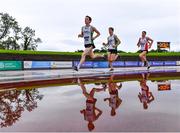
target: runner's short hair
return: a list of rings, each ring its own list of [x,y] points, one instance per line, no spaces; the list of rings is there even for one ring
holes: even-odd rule
[[[146,34],[146,31],[143,31],[141,32]]]
[[[113,32],[114,30],[114,28],[113,27],[109,27],[109,30],[110,28]]]
[[[89,20],[91,23],[92,19],[90,16],[86,15],[86,16]]]

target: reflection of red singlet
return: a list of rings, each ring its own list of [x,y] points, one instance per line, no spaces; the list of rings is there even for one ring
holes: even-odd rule
[[[146,84],[147,89],[140,88],[142,89],[142,99],[141,97],[142,102],[147,102],[149,99],[149,88]]]

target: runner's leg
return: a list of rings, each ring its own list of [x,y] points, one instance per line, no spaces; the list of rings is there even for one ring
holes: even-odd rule
[[[92,48],[86,48],[82,54],[81,57],[81,59],[77,67],[77,69],[80,69],[81,66],[85,61],[86,56],[88,55],[91,49]]]
[[[104,58],[104,55],[96,54],[95,55],[92,48],[89,53],[89,54],[92,59],[99,58]]]

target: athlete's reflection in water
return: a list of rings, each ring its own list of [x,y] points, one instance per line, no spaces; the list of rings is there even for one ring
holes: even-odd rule
[[[140,91],[138,96],[140,101],[143,105],[144,110],[145,109],[148,109],[148,104],[149,104],[154,100],[154,96],[153,95],[151,91],[150,93],[149,87],[147,85],[147,81],[150,74],[151,73],[142,73],[141,76],[142,74],[142,79],[138,82],[140,82],[141,90],[141,94]]]
[[[118,93],[118,89],[119,91],[122,86],[122,84],[121,82],[118,86],[117,83],[113,81],[114,79],[114,75],[111,75],[109,80],[107,84],[107,88],[109,92],[110,97],[109,98],[105,98],[104,101],[108,101],[107,100],[109,101],[109,105],[111,108],[111,116],[115,116],[116,114],[116,109],[118,109],[122,102],[122,101],[119,96]]]
[[[36,108],[37,108],[37,101],[42,99],[43,97],[43,95],[40,95],[38,90],[37,89],[34,89],[30,90],[12,90],[8,91],[0,92],[0,124],[1,128],[4,127],[12,126],[15,122],[19,120],[23,111],[28,110],[29,112]]]
[[[82,92],[86,98],[86,108],[80,111],[80,113],[84,115],[84,118],[87,122],[88,120],[88,126],[87,124],[89,131],[92,131],[95,127],[94,123],[93,122],[97,120],[102,113],[102,111],[96,107],[96,104],[97,100],[98,99],[94,98],[94,94],[97,92],[103,91],[106,89],[102,88],[92,88],[90,92],[91,93],[88,93],[85,86],[79,78],[78,81],[78,82],[82,90]]]

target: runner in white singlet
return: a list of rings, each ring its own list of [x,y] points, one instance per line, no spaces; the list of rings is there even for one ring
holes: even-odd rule
[[[100,36],[100,32],[94,27],[90,25],[90,24],[92,20],[93,19],[89,16],[86,16],[85,19],[85,26],[82,27],[81,32],[78,36],[79,37],[83,37],[84,39],[84,43],[85,49],[83,53],[82,54],[81,59],[78,65],[76,66],[74,66],[74,70],[78,71],[83,63],[84,63],[87,55],[88,55],[93,59],[100,57],[104,58],[104,55],[95,55],[93,51],[94,47],[95,49],[94,41],[96,38]],[[94,32],[96,33],[96,36],[93,36]]]
[[[140,52],[139,56],[142,62],[142,66],[146,66],[149,70],[150,66],[146,58],[147,52],[148,54],[148,49],[150,49],[153,43],[153,40],[151,38],[147,37],[146,36],[146,31],[142,31],[142,36],[143,37],[139,38],[137,45],[137,46],[141,48],[141,54]]]
[[[117,36],[117,35],[114,34],[114,28],[113,27],[109,27],[109,35],[110,35],[107,39],[107,43],[103,43],[103,45],[108,47],[108,60],[110,68],[110,72],[111,71],[115,70],[113,68],[113,64],[112,66],[113,61],[115,61],[118,57],[117,51],[117,47],[121,42]]]

